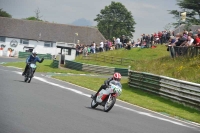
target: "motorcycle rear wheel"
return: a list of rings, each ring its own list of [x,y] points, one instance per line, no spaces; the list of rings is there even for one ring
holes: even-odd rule
[[[111,95],[111,98],[107,100],[107,101],[104,107],[104,112],[109,112],[112,108],[114,105],[116,101],[116,97],[112,97]],[[108,102],[108,100],[109,100],[109,101]]]

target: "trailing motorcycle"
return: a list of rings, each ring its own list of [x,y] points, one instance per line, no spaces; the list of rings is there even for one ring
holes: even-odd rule
[[[33,78],[34,71],[35,71],[37,67],[35,63],[31,63],[30,62],[29,67],[24,76],[24,81],[30,83],[32,78]]]
[[[114,105],[116,101],[116,98],[121,95],[122,91],[122,88],[115,83],[115,81],[111,81],[109,87],[108,87],[105,89],[103,89],[98,93],[96,98],[94,99],[93,95],[91,95],[92,100],[91,104],[91,108],[95,108],[99,105],[103,106],[104,108],[104,112],[107,112],[111,110]]]

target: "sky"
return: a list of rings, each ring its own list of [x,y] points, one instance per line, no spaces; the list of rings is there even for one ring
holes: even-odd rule
[[[95,27],[97,23],[93,20],[97,17],[95,16],[100,13],[101,9],[103,9],[107,6],[110,5],[112,0],[0,0],[0,9],[2,8],[3,10],[12,15],[12,18],[20,19],[25,18],[32,16],[35,16],[35,11],[39,8],[41,19],[49,22],[53,22],[63,24],[71,24],[80,20],[80,19],[86,19],[88,23]],[[132,15],[136,23],[135,28],[135,33],[133,34],[134,38],[133,38],[136,42],[136,39],[141,37],[141,34],[149,34],[160,31],[163,31],[165,26],[169,23],[177,22],[173,17],[173,15],[169,14],[169,10],[180,10],[178,6],[176,5],[177,1],[175,0],[115,0],[115,2],[121,2],[127,9],[127,10],[132,12]]]

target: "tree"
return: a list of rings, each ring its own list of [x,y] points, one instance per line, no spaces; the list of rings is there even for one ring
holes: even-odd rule
[[[35,12],[35,16],[32,16],[24,19],[28,20],[41,21],[43,21],[39,18],[43,17],[39,15],[40,13],[39,7]]]
[[[42,21],[42,20],[35,18],[37,17],[32,16],[25,19],[27,20],[31,20],[38,21]]]
[[[0,17],[7,17],[12,18],[12,16],[8,13],[5,11],[2,10],[4,9],[0,9]]]
[[[123,5],[119,2],[113,2],[112,0],[111,5],[107,6],[105,6],[105,8],[100,11],[100,12],[94,20],[95,21],[97,21],[97,26],[99,30],[104,36],[104,37],[108,39],[112,39],[112,37],[119,37],[122,35],[133,37],[133,32],[135,32],[135,28],[134,25],[136,24],[134,20],[131,12],[126,9],[124,5]]]
[[[172,24],[176,27],[178,27],[179,26],[179,21],[180,23],[180,24],[185,23],[183,24],[192,25],[199,25],[200,23],[200,1],[198,0],[177,0],[177,4],[181,9],[181,11],[173,10],[172,10],[168,13],[174,15],[174,19],[175,17],[178,21],[178,22]],[[187,13],[187,17],[185,22],[182,22],[180,20],[180,13],[185,11]],[[199,18],[198,18],[195,16],[199,16]]]

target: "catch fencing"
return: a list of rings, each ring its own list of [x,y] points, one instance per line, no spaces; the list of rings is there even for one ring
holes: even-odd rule
[[[129,72],[129,83],[128,81],[129,86],[135,88],[144,90],[168,98],[172,100],[178,101],[178,102],[195,108],[199,110],[200,110],[200,84],[193,83],[175,79],[163,76],[160,76],[152,74],[142,72],[130,71]]]

